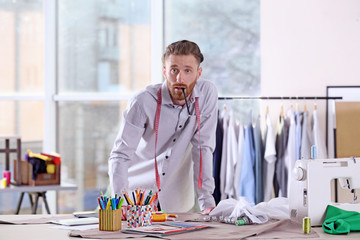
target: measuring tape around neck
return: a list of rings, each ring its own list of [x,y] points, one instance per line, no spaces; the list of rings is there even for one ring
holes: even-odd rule
[[[158,131],[160,118],[161,106],[162,101],[161,88],[160,88],[158,92],[157,106],[155,120],[155,170],[156,181],[158,192],[160,191],[160,178],[157,165],[156,154],[157,143],[158,135]],[[198,96],[195,99],[195,108],[197,121],[199,142],[200,144],[200,112],[198,100]],[[202,187],[202,157],[201,144],[200,147],[200,157],[198,187],[200,190]]]

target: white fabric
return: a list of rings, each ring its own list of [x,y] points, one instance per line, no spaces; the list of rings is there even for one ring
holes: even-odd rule
[[[210,211],[210,216],[215,216],[232,217],[237,218],[245,215],[249,217],[254,223],[264,223],[271,219],[276,219],[281,220],[286,219],[290,219],[288,198],[274,198],[267,202],[262,202],[253,207],[250,204],[243,196],[238,200],[232,199],[228,199],[220,201],[217,207],[211,212]]]
[[[275,145],[274,132],[272,127],[271,120],[269,114],[266,117],[266,128],[267,126],[266,135],[265,145],[264,160],[265,158],[264,165],[264,175],[263,179],[264,193],[264,202],[268,201],[272,198],[273,182],[274,174],[275,170],[276,156],[276,150]]]
[[[279,198],[274,198],[267,202],[262,202],[253,207],[255,208],[254,209],[267,214],[268,218],[273,219],[281,220],[286,219],[290,219],[289,204],[289,200],[288,198],[278,197]]]

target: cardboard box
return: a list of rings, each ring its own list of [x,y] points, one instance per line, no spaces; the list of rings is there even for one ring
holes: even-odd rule
[[[55,173],[51,174],[47,173],[42,173],[38,174],[37,179],[38,180],[33,180],[32,177],[32,165],[28,162],[24,160],[21,160],[21,184],[24,185],[36,186],[47,185],[59,185],[60,183],[60,176],[61,164],[59,164],[55,165]],[[18,161],[14,160],[14,177],[16,180],[17,173],[16,169],[17,163]],[[46,164],[53,164],[52,161],[46,161]]]

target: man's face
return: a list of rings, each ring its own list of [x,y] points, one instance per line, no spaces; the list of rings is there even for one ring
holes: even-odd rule
[[[193,55],[189,54],[190,55],[170,55],[165,61],[165,66],[163,66],[163,74],[166,80],[169,91],[173,101],[176,104],[185,104],[182,88],[185,88],[186,97],[190,95],[194,87],[196,82],[199,78],[201,76],[202,68],[199,67],[199,64],[196,59]]]

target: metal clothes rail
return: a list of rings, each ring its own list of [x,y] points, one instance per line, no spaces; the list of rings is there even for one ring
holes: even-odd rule
[[[219,100],[223,100],[242,99],[252,99],[257,100],[255,99],[266,100],[340,100],[344,98],[342,97],[333,97],[315,96],[288,96],[284,97],[272,96],[267,97],[263,96],[239,96],[237,97],[218,97]]]

